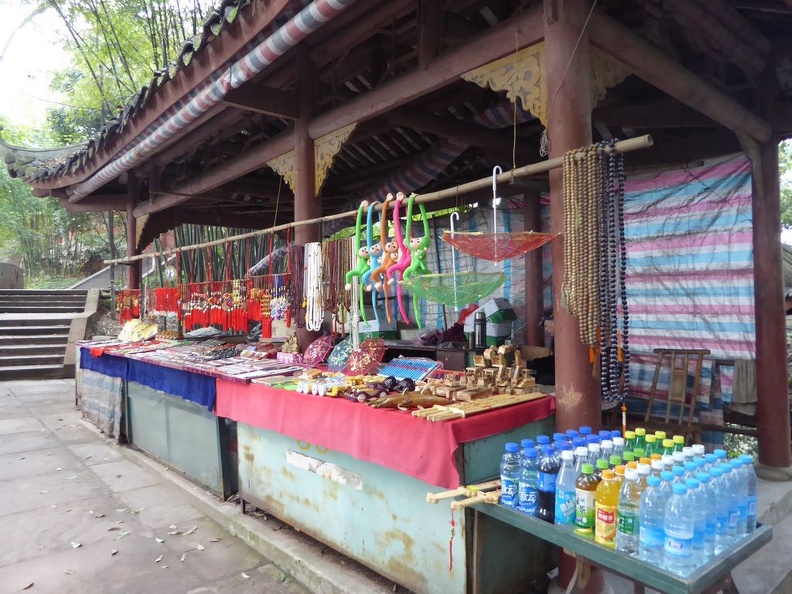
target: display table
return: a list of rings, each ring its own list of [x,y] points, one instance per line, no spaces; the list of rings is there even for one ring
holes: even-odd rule
[[[565,549],[596,565],[618,574],[634,582],[636,593],[643,592],[646,586],[667,594],[697,594],[719,585],[729,577],[732,569],[772,539],[772,526],[761,526],[731,549],[720,554],[689,575],[683,578],[644,561],[606,548],[586,539],[580,538],[570,531],[500,505],[480,504],[473,506],[477,514],[496,519]]]
[[[241,500],[252,503],[418,594],[465,594],[469,592],[516,592],[549,569],[546,549],[538,539],[501,522],[475,521],[473,512],[456,513],[455,538],[451,539],[451,515],[448,506],[426,504],[426,493],[485,480],[496,474],[504,443],[554,430],[554,399],[546,398],[454,421],[433,424],[403,411],[376,409],[343,400],[305,395],[256,384],[244,385],[218,380],[216,412],[238,422],[239,486]]]
[[[122,382],[125,418],[124,429],[128,442],[179,471],[195,482],[225,498],[231,495],[235,474],[231,468],[227,424],[213,413],[216,395],[215,378],[134,359],[130,356],[109,355],[92,356],[87,348],[80,348],[80,366],[84,373],[83,382],[87,382],[96,374]]]

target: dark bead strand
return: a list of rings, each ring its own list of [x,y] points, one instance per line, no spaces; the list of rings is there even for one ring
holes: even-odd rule
[[[617,162],[618,172],[618,185],[619,217],[618,221],[620,248],[620,281],[623,325],[622,332],[623,356],[623,372],[625,380],[620,400],[624,399],[625,395],[629,393],[630,377],[629,320],[626,279],[627,263],[627,252],[625,228],[625,175],[623,155],[619,154]]]
[[[606,175],[603,143],[598,143],[597,148],[597,165],[599,186],[597,199],[599,203],[601,228],[599,233],[600,249],[599,274],[600,318],[599,346],[600,356],[600,375],[601,397],[606,400],[609,395],[609,389],[608,376],[610,351],[607,344],[607,330],[609,323],[608,317],[609,311],[608,301],[607,264],[609,260],[609,245],[607,240],[608,230],[608,207],[606,198]]]
[[[617,285],[619,276],[618,259],[619,254],[618,243],[618,207],[616,193],[617,185],[615,160],[616,156],[615,139],[611,139],[608,143],[608,192],[609,226],[610,259],[609,263],[610,323],[610,342],[611,354],[609,374],[609,396],[611,400],[617,397],[618,389],[618,325],[617,321],[618,289]]]

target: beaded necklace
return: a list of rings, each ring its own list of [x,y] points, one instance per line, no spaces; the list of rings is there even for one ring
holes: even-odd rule
[[[322,298],[321,292],[322,282],[322,263],[321,244],[317,242],[312,242],[304,245],[305,273],[304,287],[305,291],[306,309],[305,325],[307,330],[313,331],[317,331],[321,330],[323,319]]]
[[[580,341],[599,351],[600,359],[599,372],[602,398],[607,401],[622,400],[629,387],[629,318],[626,287],[626,243],[624,221],[624,172],[623,157],[616,152],[614,139],[568,152],[564,156],[563,182],[564,234],[564,280],[562,284],[563,298],[569,311],[579,319]],[[619,394],[620,377],[624,373],[624,390]],[[619,305],[621,305],[621,345],[619,326]],[[619,365],[623,361],[623,372]]]

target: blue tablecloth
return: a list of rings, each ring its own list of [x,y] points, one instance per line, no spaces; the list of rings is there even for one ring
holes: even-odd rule
[[[129,381],[133,381],[149,387],[181,398],[198,404],[207,408],[210,412],[214,410],[216,398],[216,380],[212,377],[195,374],[188,371],[173,369],[146,362],[110,355],[103,355],[99,357],[94,357],[90,354],[89,349],[80,348],[80,363],[81,369],[91,370],[112,377],[116,377]]]

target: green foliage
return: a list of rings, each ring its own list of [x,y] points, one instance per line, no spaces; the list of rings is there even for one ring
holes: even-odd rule
[[[779,146],[779,164],[781,191],[781,219],[782,227],[786,229],[792,228],[792,141],[782,141]]]

